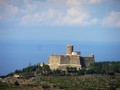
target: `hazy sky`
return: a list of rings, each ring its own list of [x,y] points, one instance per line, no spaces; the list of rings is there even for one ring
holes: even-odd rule
[[[120,0],[0,0],[0,41],[4,41],[19,40],[63,40],[82,41],[88,41],[109,42],[120,42]]]

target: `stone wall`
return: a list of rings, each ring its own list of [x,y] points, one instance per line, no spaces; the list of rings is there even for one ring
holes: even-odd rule
[[[50,67],[50,69],[57,69],[60,63],[61,57],[64,55],[50,55],[49,59],[48,64]]]
[[[78,56],[70,56],[70,64],[73,64],[80,65],[80,57]]]
[[[60,64],[70,64],[70,57],[68,56],[62,56],[60,62]]]
[[[81,62],[85,65],[82,67],[88,67],[90,63],[95,62],[94,57],[81,57]]]
[[[51,55],[49,59],[49,64],[48,64],[50,67],[50,69],[60,69],[65,70],[67,66],[68,67],[76,67],[77,69],[81,68],[80,59],[80,57],[78,56],[74,56],[70,55],[72,56],[57,55]]]
[[[62,55],[51,55],[49,58],[49,64],[60,64],[60,62]]]

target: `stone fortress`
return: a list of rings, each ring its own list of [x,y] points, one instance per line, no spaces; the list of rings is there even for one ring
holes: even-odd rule
[[[50,55],[49,59],[48,64],[50,67],[50,69],[53,69],[51,70],[56,69],[66,70],[66,67],[76,67],[78,69],[84,68],[88,67],[88,66],[91,62],[95,62],[94,55],[95,54],[90,54],[92,55],[85,57],[80,55],[82,54],[78,51],[73,51],[74,48],[73,45],[67,45],[66,55]]]

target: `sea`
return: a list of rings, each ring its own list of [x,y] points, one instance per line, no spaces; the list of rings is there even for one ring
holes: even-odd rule
[[[41,41],[43,40],[37,41],[39,40],[35,41],[29,40],[30,41],[25,40],[27,41],[0,41],[0,75],[5,75],[11,72],[13,72],[17,69],[19,70],[28,66],[30,65],[28,64],[35,65],[39,63],[47,63],[51,54],[63,54],[63,56],[66,52],[66,46],[69,44],[74,45],[74,51],[79,51],[81,52],[81,56],[89,56],[92,52],[95,56],[95,60],[96,62],[111,61],[120,61],[120,43],[109,43],[103,42],[105,43],[97,42],[93,42],[75,41],[53,41],[47,40]]]

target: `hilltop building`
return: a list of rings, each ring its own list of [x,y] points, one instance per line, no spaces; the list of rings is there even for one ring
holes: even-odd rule
[[[92,62],[95,62],[94,55],[94,54],[89,55],[91,56],[84,57],[86,56],[81,56],[81,53],[78,51],[74,51],[74,49],[73,45],[67,45],[66,55],[50,55],[49,59],[48,64],[50,67],[50,69],[57,69],[66,70],[66,67],[76,67],[78,69],[84,68],[85,66],[85,68],[89,66],[88,65]]]

